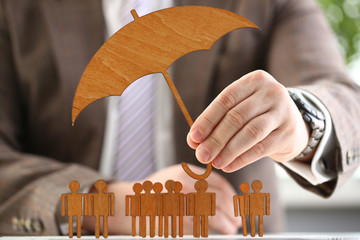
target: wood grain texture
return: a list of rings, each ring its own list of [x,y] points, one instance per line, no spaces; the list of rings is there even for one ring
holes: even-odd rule
[[[243,232],[243,236],[247,236],[247,231],[246,216],[249,216],[249,197],[248,192],[250,188],[249,184],[247,183],[243,183],[240,185],[240,189],[243,194],[241,195],[236,195],[233,197],[234,205],[234,209],[235,217],[239,216],[240,215],[242,219]]]
[[[261,193],[262,186],[262,182],[258,180],[254,180],[251,185],[254,192],[252,193],[248,193],[250,187],[248,183],[241,183],[240,188],[243,194],[241,195],[236,195],[233,197],[234,207],[234,216],[241,216],[243,225],[243,235],[247,237],[247,229],[246,218],[248,215],[250,224],[251,236],[254,237],[256,230],[256,216],[258,216],[259,237],[263,237],[263,217],[266,213],[266,215],[270,215],[270,193]]]
[[[87,194],[88,196],[88,210],[89,216],[95,216],[95,234],[96,238],[100,238],[100,217],[104,218],[103,219],[103,237],[106,238],[108,237],[108,216],[115,216],[115,197],[114,193],[107,193],[107,183],[103,180],[98,180],[95,184],[95,188],[97,191],[97,193],[91,193]]]
[[[216,193],[210,193],[206,192],[208,185],[207,181],[203,180],[198,180],[195,184],[195,188],[197,192],[187,194],[186,199],[187,207],[186,205],[187,211],[186,211],[188,216],[193,216],[193,237],[208,237],[208,217],[216,214]]]
[[[132,216],[133,219],[138,216],[140,220],[139,232],[139,236],[143,237],[147,236],[146,220],[148,219],[150,223],[150,237],[154,237],[156,232],[155,219],[157,216],[159,223],[157,228],[159,237],[164,236],[165,238],[169,237],[169,225],[171,228],[171,236],[175,238],[177,236],[183,237],[183,218],[185,215],[185,195],[181,192],[182,188],[182,184],[179,182],[171,180],[167,180],[165,184],[166,192],[162,192],[163,188],[162,184],[158,182],[154,184],[150,181],[144,181],[143,184],[135,183],[133,188],[135,195],[126,195],[126,211],[125,209],[126,216]],[[136,237],[135,221],[133,221],[132,231],[132,235]],[[134,200],[138,198],[138,202]],[[170,218],[170,224],[168,223]]]
[[[139,183],[135,183],[133,187],[134,195],[126,195],[126,208],[125,213],[126,211],[126,216],[131,216],[132,218],[132,236],[136,236],[136,217],[140,217],[140,194],[142,191],[142,185]],[[139,226],[139,230],[141,229]],[[130,212],[129,210],[130,207]]]
[[[154,73],[161,73],[166,74],[167,70],[171,64],[179,58],[193,51],[210,49],[214,42],[225,34],[239,28],[249,27],[258,28],[257,26],[248,20],[234,13],[221,9],[202,6],[184,6],[165,9],[154,12],[138,18],[136,12],[132,12],[136,19],[122,28],[106,41],[90,61],[81,78],[73,102],[72,121],[74,122],[80,112],[89,104],[101,98],[109,96],[121,95],[126,88],[134,81],[146,75]]]
[[[155,219],[157,216],[159,221],[158,228],[159,236],[169,237],[170,233],[173,238],[178,236],[183,237],[183,219],[186,210],[186,216],[193,216],[194,231],[193,234],[194,237],[208,237],[208,217],[216,215],[216,193],[207,193],[208,183],[204,180],[198,180],[194,186],[196,191],[185,195],[181,191],[183,185],[179,182],[171,180],[167,180],[165,184],[166,192],[162,192],[163,188],[162,183],[153,183],[147,180],[142,183],[135,183],[133,187],[135,195],[126,195],[126,208],[125,210],[126,216],[132,216],[132,235],[136,237],[135,220],[139,216],[139,236],[143,237],[147,236],[146,220],[148,218],[150,225],[150,237],[154,237],[156,232]]]
[[[74,180],[75,181],[71,181],[69,185],[69,189],[71,190],[71,194],[62,194],[61,197],[61,215],[64,216],[68,216],[69,218],[69,238],[73,238],[73,217],[76,217],[77,221],[77,237],[80,238],[81,236],[81,216],[82,216],[87,213],[86,210],[86,205],[83,209],[83,200],[86,204],[86,202],[85,198],[88,197],[84,194],[81,194],[77,192],[79,190],[80,186],[79,182]]]
[[[81,236],[81,216],[95,216],[95,234],[96,238],[100,238],[100,217],[103,217],[103,237],[106,238],[108,237],[108,216],[115,216],[115,195],[112,193],[106,193],[107,189],[107,183],[103,180],[98,180],[95,184],[95,189],[99,192],[95,193],[91,193],[81,194],[77,192],[80,187],[79,181],[70,181],[69,188],[72,192],[69,194],[61,194],[61,215],[65,217],[65,211],[69,219],[69,237],[72,238],[73,236],[73,216],[77,216],[77,237],[80,238]]]

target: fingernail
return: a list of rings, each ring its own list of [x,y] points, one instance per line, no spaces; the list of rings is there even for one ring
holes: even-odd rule
[[[192,131],[191,134],[191,138],[194,142],[199,143],[203,140],[203,136],[201,132],[200,131],[196,129],[197,130]]]
[[[201,147],[197,149],[196,154],[198,159],[203,161],[204,162],[208,162],[210,157],[210,154],[208,150],[204,147]]]
[[[213,162],[213,166],[217,168],[219,168],[221,163],[220,159],[219,158],[215,158],[215,160]]]

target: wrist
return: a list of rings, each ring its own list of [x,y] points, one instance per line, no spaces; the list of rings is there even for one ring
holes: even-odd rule
[[[289,91],[290,96],[298,108],[302,116],[308,132],[309,134],[309,139],[307,145],[301,153],[293,159],[309,162],[314,154],[322,136],[324,132],[325,128],[325,119],[322,113],[319,111],[308,101],[300,94],[293,91]]]

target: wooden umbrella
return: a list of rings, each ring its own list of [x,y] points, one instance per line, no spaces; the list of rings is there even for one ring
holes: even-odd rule
[[[258,28],[254,23],[234,13],[221,9],[203,6],[183,6],[165,9],[153,12],[141,17],[138,16],[135,10],[131,10],[134,20],[122,28],[106,41],[93,57],[82,75],[73,101],[72,118],[73,124],[81,111],[89,104],[101,98],[109,96],[120,96],[131,83],[144,76],[154,73],[162,73],[170,88],[190,127],[192,126],[193,121],[167,71],[171,64],[179,58],[191,52],[199,50],[209,50],[216,40],[227,33],[236,29],[249,27]],[[212,165],[208,163],[206,172],[201,175],[194,174],[183,161],[183,168],[192,177],[198,179],[204,179],[210,174]]]

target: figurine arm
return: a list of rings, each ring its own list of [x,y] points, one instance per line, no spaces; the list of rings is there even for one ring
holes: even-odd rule
[[[88,194],[88,216],[93,216],[94,214],[94,195],[92,194]]]
[[[266,215],[270,215],[270,194],[268,193],[265,194],[266,198]]]
[[[86,216],[88,216],[89,212],[88,214],[88,204],[87,200],[88,196],[87,194],[81,194],[84,204],[84,213],[82,213]]]
[[[233,196],[234,212],[235,217],[239,216],[238,203],[239,196],[235,195],[236,196]]]
[[[110,215],[113,216],[115,215],[115,197],[114,193],[110,193],[110,202],[111,206],[110,211]]]
[[[136,215],[134,213],[134,207],[133,209],[134,201],[134,196],[128,195],[126,195],[126,216],[129,216],[129,212],[130,204],[131,204],[131,214],[132,216]],[[131,199],[131,202],[130,201]]]
[[[61,197],[61,216],[65,216],[65,198],[67,198],[66,194],[62,194]]]
[[[215,193],[211,193],[211,214],[213,217],[216,213],[216,195]]]
[[[245,214],[243,215],[248,216],[250,215],[250,196],[249,194],[245,194],[244,197],[244,208],[245,208],[244,210]]]

